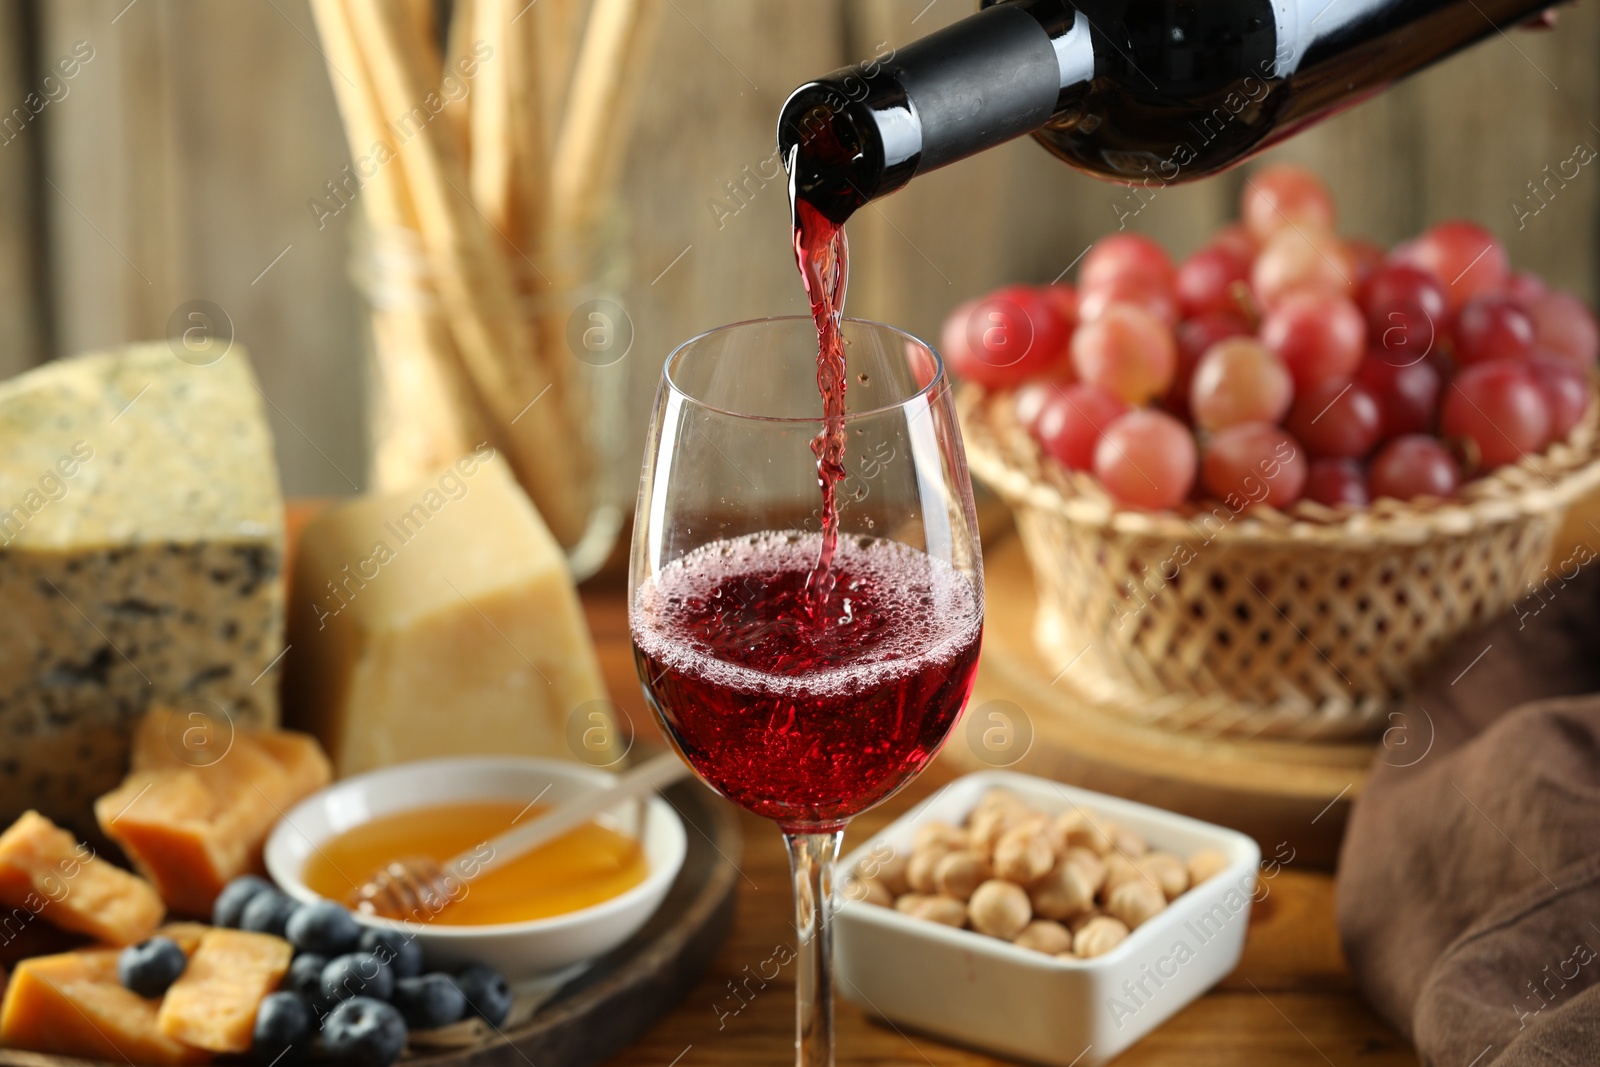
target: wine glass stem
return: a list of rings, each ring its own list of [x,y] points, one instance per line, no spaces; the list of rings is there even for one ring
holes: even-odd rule
[[[797,1007],[796,1067],[833,1067],[833,1030],[832,877],[842,838],[842,830],[825,833],[785,833],[794,887],[798,941],[796,981]]]

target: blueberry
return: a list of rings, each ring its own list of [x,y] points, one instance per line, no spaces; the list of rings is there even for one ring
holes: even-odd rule
[[[488,965],[479,963],[470,965],[458,972],[455,981],[472,1013],[483,1018],[492,1025],[497,1027],[502,1024],[509,1013],[512,1003],[512,993],[508,983],[502,974]]]
[[[238,926],[243,910],[260,893],[273,888],[270,882],[255,875],[244,875],[230,881],[223,889],[214,902],[212,921],[216,927],[233,928]]]
[[[323,900],[301,906],[290,916],[285,929],[285,936],[297,950],[334,956],[354,950],[361,933],[361,928],[347,909],[332,901]]]
[[[404,1022],[399,1012],[388,1003],[358,995],[338,1005],[325,1020],[322,1031],[323,1043],[329,1058],[348,1067],[387,1067],[399,1058],[405,1046],[407,1033]]]
[[[399,979],[395,984],[393,1003],[401,1013],[408,1027],[416,1029],[431,1029],[451,1024],[463,1018],[467,1010],[465,997],[450,975],[440,973],[430,973],[419,977]]]
[[[238,925],[241,930],[263,933],[283,937],[288,919],[300,907],[292,898],[274,888],[257,893],[242,910]]]
[[[363,931],[358,944],[360,950],[374,953],[387,963],[397,979],[415,977],[422,973],[423,957],[420,945],[410,936],[403,932],[377,928],[369,928]]]
[[[312,1011],[304,999],[292,992],[279,991],[267,995],[261,1002],[257,1010],[252,1037],[251,1056],[258,1064],[295,1063],[304,1061],[310,1052],[314,1028]]]
[[[321,998],[321,974],[328,961],[328,957],[314,953],[300,953],[294,957],[283,983],[286,989],[301,996],[309,1002],[313,1002]]]
[[[330,1001],[341,1001],[360,996],[386,1001],[393,995],[395,977],[389,966],[377,955],[371,952],[358,952],[341,955],[329,961],[321,973],[320,986],[322,996]]]
[[[185,969],[188,959],[174,940],[163,936],[158,936],[123,949],[118,958],[118,976],[123,986],[145,998],[160,998]]]

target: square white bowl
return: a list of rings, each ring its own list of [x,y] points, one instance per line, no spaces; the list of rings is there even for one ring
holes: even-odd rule
[[[988,789],[1006,788],[1048,814],[1077,808],[1102,815],[1144,836],[1152,846],[1186,858],[1205,849],[1218,850],[1229,860],[1226,870],[1178,897],[1110,952],[1097,958],[1062,960],[971,931],[912,918],[887,907],[840,900],[836,920],[837,985],[842,996],[897,1024],[966,1045],[1049,1065],[1088,1067],[1109,1062],[1235,968],[1244,943],[1260,856],[1258,845],[1242,833],[1135,802],[1014,772],[984,771],[958,779],[851,852],[841,863],[840,880],[876,848],[909,854],[917,825],[934,819],[960,825]]]

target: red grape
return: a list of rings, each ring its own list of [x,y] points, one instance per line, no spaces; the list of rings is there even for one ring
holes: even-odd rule
[[[1590,309],[1574,294],[1561,290],[1552,290],[1530,308],[1534,325],[1536,342],[1539,348],[1561,355],[1581,368],[1593,367],[1600,352],[1600,327]]]
[[[1088,251],[1079,270],[1079,284],[1082,289],[1096,288],[1131,276],[1148,278],[1170,286],[1176,271],[1166,250],[1157,242],[1147,237],[1132,233],[1118,233],[1099,239]]]
[[[1431,272],[1445,285],[1450,307],[1457,310],[1474,296],[1497,292],[1505,287],[1509,274],[1508,258],[1504,246],[1482,226],[1466,221],[1447,221],[1434,226],[1414,241],[1395,249],[1390,258],[1420,267]]]
[[[1253,337],[1234,337],[1218,342],[1203,355],[1194,372],[1190,395],[1192,420],[1198,428],[1214,431],[1245,422],[1278,423],[1289,409],[1293,393],[1293,383],[1283,362]]]
[[[1441,431],[1447,438],[1465,438],[1475,443],[1479,469],[1492,469],[1540,451],[1549,439],[1551,423],[1550,407],[1534,376],[1524,361],[1492,360],[1465,367],[1446,387],[1440,418]]]
[[[1265,503],[1278,508],[1286,508],[1301,497],[1310,464],[1304,452],[1292,437],[1276,426],[1263,423],[1249,423],[1230,427],[1212,436],[1205,449],[1202,464],[1202,481],[1207,490],[1235,510],[1241,510],[1247,505]]]
[[[1055,302],[1045,297],[1039,288],[1015,284],[998,290],[983,300],[960,305],[946,321],[942,336],[947,363],[957,375],[990,388],[1008,388],[1051,371],[1065,354],[1068,327]]]
[[[1087,470],[1093,466],[1095,448],[1106,428],[1130,408],[1125,402],[1100,387],[1085,383],[1074,383],[1053,390],[1034,427],[1034,434],[1045,452],[1070,469]]]
[[[1056,382],[1034,381],[1025,384],[1018,388],[1014,394],[1012,400],[1015,416],[1019,424],[1027,431],[1033,432],[1047,404],[1056,394]]]
[[[1136,409],[1125,414],[1107,427],[1095,450],[1093,470],[1100,482],[1113,497],[1127,505],[1149,509],[1173,508],[1185,499],[1194,483],[1197,463],[1194,439],[1188,428],[1170,415],[1151,409]]]
[[[1587,411],[1591,400],[1591,385],[1588,373],[1574,365],[1563,357],[1540,353],[1529,359],[1528,365],[1544,395],[1551,414],[1550,439],[1564,441]]]
[[[1356,275],[1355,282],[1357,292],[1361,289],[1375,273],[1385,265],[1386,251],[1380,244],[1370,240],[1356,238],[1346,240],[1345,244],[1355,266]]]
[[[1079,321],[1079,294],[1073,286],[1067,283],[1058,282],[1039,287],[1040,291],[1046,299],[1056,307],[1069,333]]]
[[[1225,225],[1214,233],[1209,243],[1209,247],[1220,248],[1244,262],[1248,264],[1252,261],[1259,250],[1259,243],[1242,223],[1235,222]]]
[[[1191,316],[1212,312],[1237,312],[1239,308],[1235,292],[1239,286],[1247,284],[1253,257],[1241,256],[1229,248],[1212,244],[1195,253],[1180,266],[1176,276],[1175,291],[1184,315]]]
[[[1306,498],[1330,507],[1337,507],[1341,505],[1364,506],[1369,502],[1369,492],[1365,473],[1360,464],[1351,459],[1327,458],[1312,461],[1309,467],[1304,494]]]
[[[1314,458],[1363,457],[1379,441],[1381,429],[1381,410],[1378,400],[1367,387],[1355,382],[1343,383],[1327,382],[1297,396],[1285,426],[1306,448]]]
[[[1082,288],[1078,308],[1080,321],[1087,322],[1099,318],[1112,304],[1135,304],[1143,308],[1170,327],[1177,322],[1179,315],[1178,299],[1170,283],[1147,275],[1127,274],[1092,286],[1086,285]]]
[[[1531,309],[1549,290],[1543,279],[1537,274],[1527,271],[1511,271],[1505,286],[1505,294],[1527,309]]]
[[[1431,350],[1449,320],[1449,305],[1444,286],[1430,272],[1404,264],[1388,264],[1377,270],[1368,281],[1362,293],[1372,347],[1386,353],[1388,363],[1399,365],[1418,362]]]
[[[1423,434],[1411,434],[1399,437],[1385,444],[1373,458],[1368,471],[1368,489],[1372,498],[1389,497],[1401,500],[1410,500],[1418,496],[1453,497],[1460,483],[1461,477],[1458,465],[1448,449],[1436,438]]]
[[[1283,360],[1292,375],[1297,391],[1305,391],[1323,382],[1347,382],[1357,369],[1365,351],[1366,325],[1358,307],[1343,297],[1317,291],[1292,294],[1268,314],[1261,324],[1260,337],[1263,343]]]
[[[976,361],[976,356],[971,353],[967,343],[967,327],[973,313],[979,304],[979,300],[973,299],[958,304],[947,316],[942,325],[940,348],[951,371],[965,375],[965,371],[958,369]]]
[[[1136,304],[1113,304],[1097,318],[1080,326],[1072,336],[1070,346],[1072,363],[1081,380],[1099,385],[1131,404],[1142,404],[1165,392],[1174,377],[1176,366],[1176,349],[1172,331],[1158,319]]]
[[[1307,169],[1287,164],[1277,164],[1257,171],[1246,179],[1241,195],[1240,216],[1248,230],[1263,242],[1285,228],[1315,229],[1331,231],[1335,224],[1335,208],[1332,196],[1319,178]]]
[[[1288,294],[1300,289],[1318,289],[1341,295],[1353,294],[1356,277],[1355,262],[1337,236],[1317,230],[1283,230],[1271,239],[1254,261],[1251,272],[1251,289],[1262,307],[1270,309]]]
[[[1209,313],[1180,322],[1175,333],[1177,352],[1177,368],[1172,382],[1161,404],[1182,419],[1189,417],[1189,397],[1193,376],[1200,359],[1211,346],[1225,338],[1250,334],[1249,326],[1240,315],[1228,313]]]
[[[1498,359],[1519,360],[1528,358],[1533,354],[1535,333],[1533,319],[1517,302],[1504,295],[1490,294],[1473,298],[1462,306],[1456,318],[1453,330],[1455,358],[1464,365]]]
[[[1380,351],[1367,355],[1357,371],[1356,380],[1367,388],[1377,400],[1381,417],[1381,436],[1386,439],[1406,434],[1427,432],[1432,427],[1443,379],[1438,369],[1427,360],[1396,366],[1388,361],[1387,354]]]

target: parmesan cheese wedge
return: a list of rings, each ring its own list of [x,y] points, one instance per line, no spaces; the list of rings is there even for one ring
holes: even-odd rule
[[[341,777],[398,762],[445,755],[513,753],[608,762],[607,750],[618,743],[594,649],[559,547],[501,457],[486,445],[409,489],[361,498],[319,517],[304,533],[293,569],[284,701],[286,722],[319,738]],[[578,754],[568,745],[568,723],[579,719],[600,744]]]

